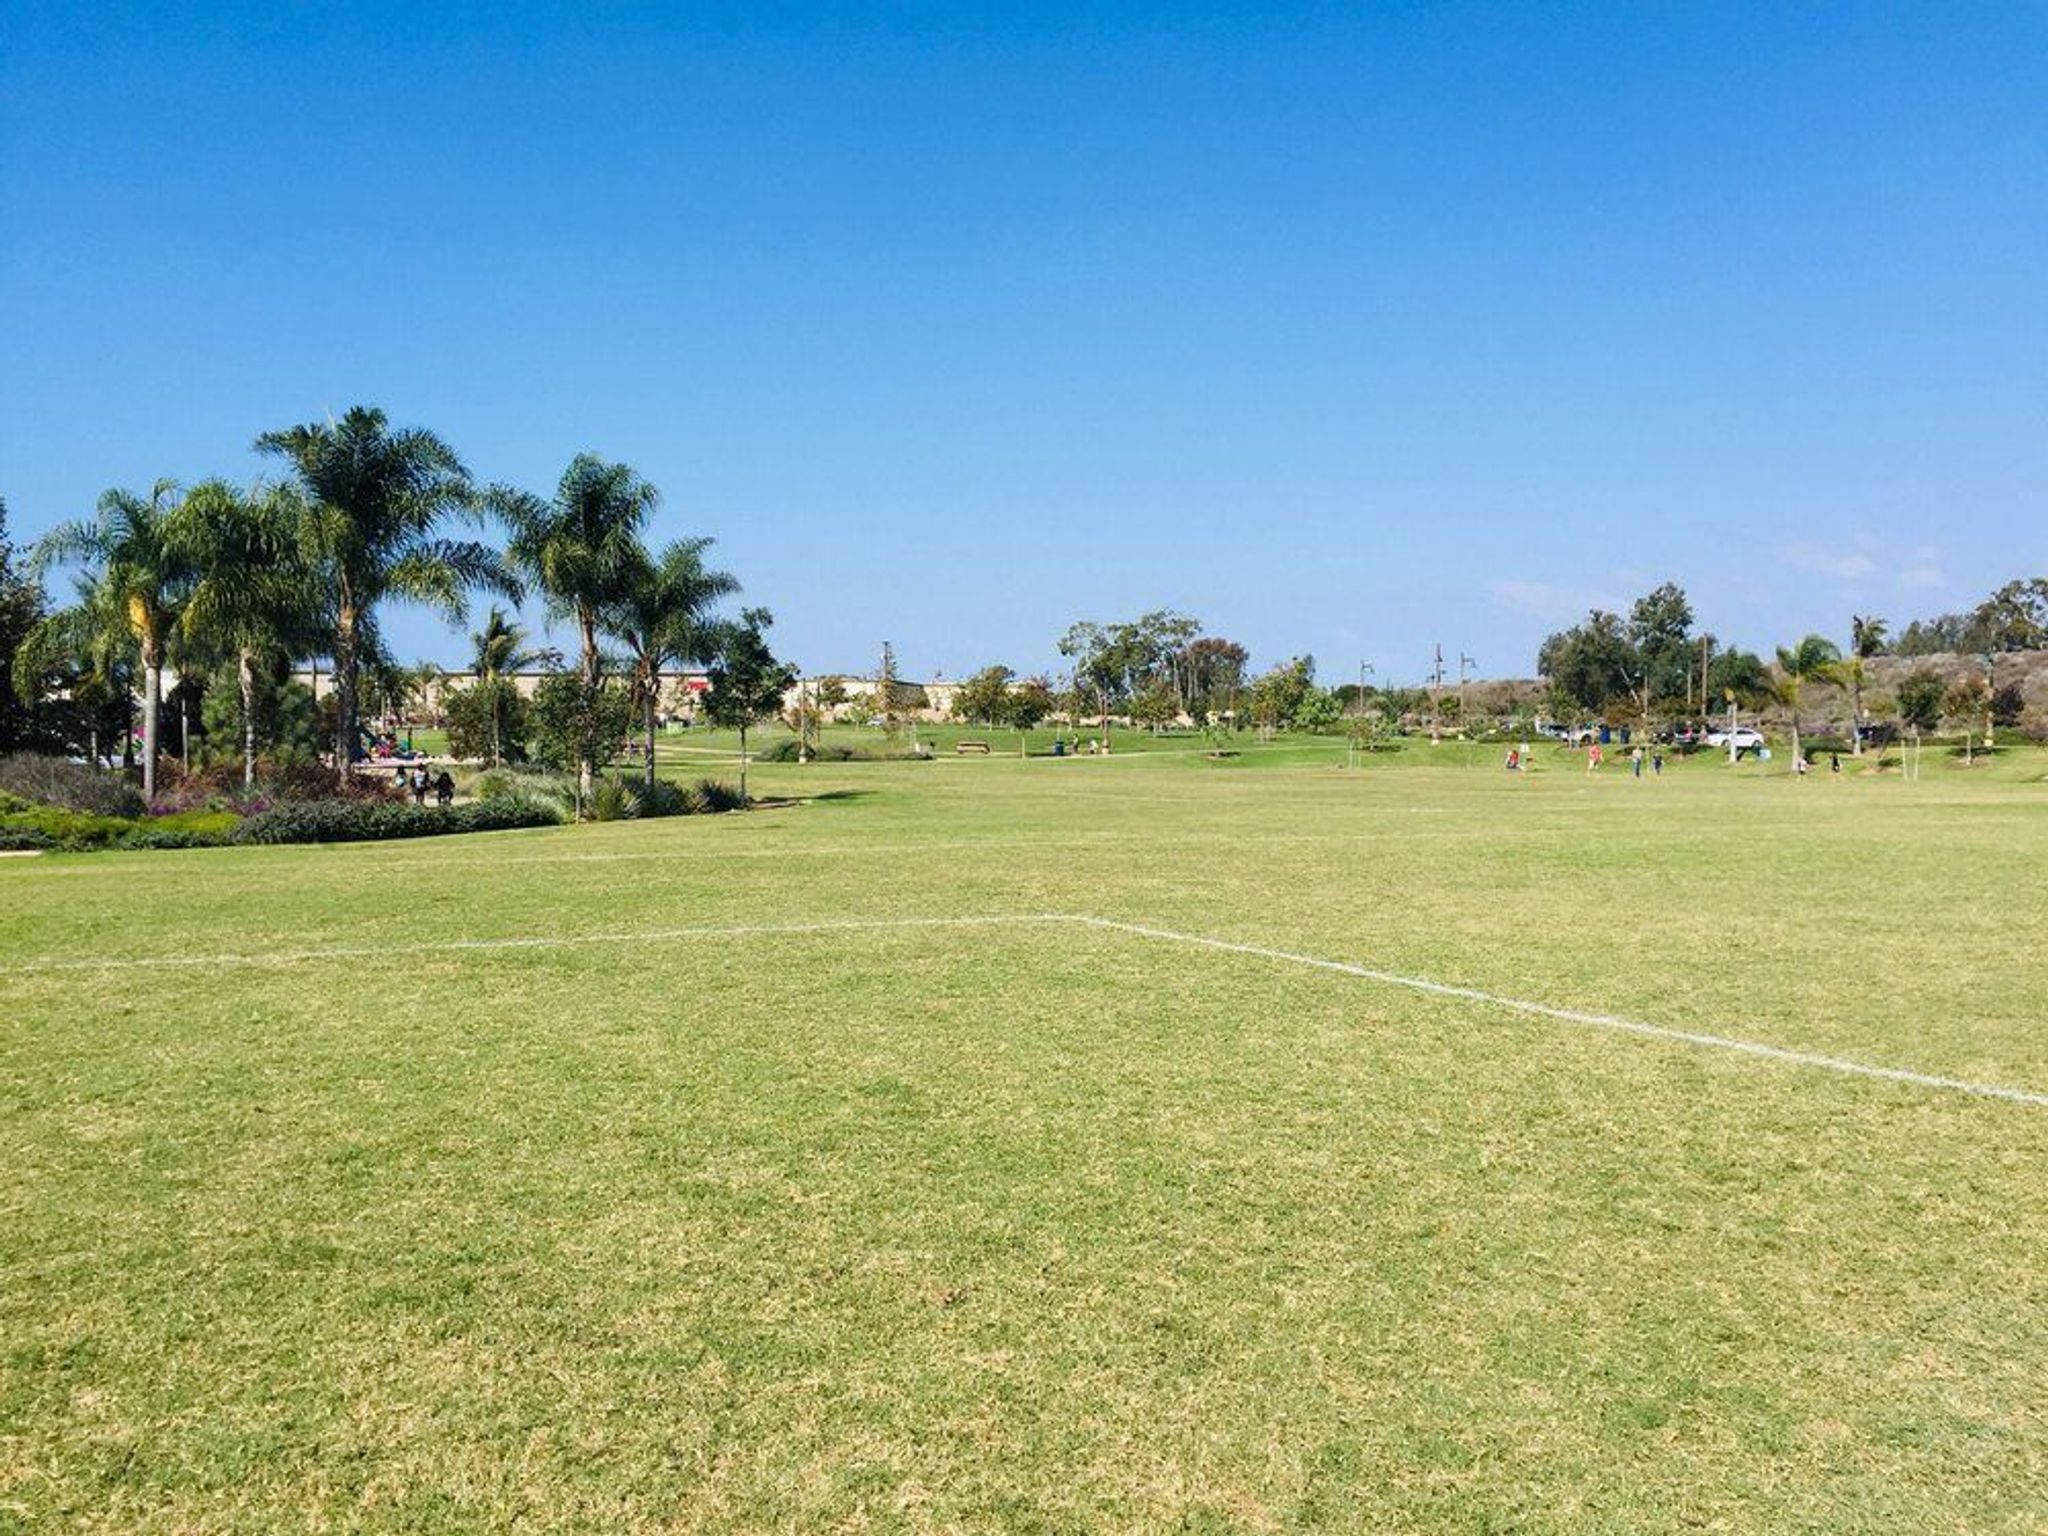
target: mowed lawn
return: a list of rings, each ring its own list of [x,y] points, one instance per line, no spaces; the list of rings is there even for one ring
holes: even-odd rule
[[[2048,1095],[2048,788],[2036,766],[1798,782],[1698,765],[1640,784],[1622,772],[1345,769],[1284,753],[1215,764],[1195,755],[757,768],[756,790],[819,797],[760,813],[387,845],[0,860],[0,1531],[822,1531],[2037,1532],[2048,1516],[2048,1104],[1887,1080],[1548,1018],[1273,958],[1044,916],[1082,914],[1970,1083]]]

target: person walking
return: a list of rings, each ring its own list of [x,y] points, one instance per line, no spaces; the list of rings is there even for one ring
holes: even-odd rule
[[[1631,752],[1630,757],[1632,776],[1639,781],[1642,776],[1645,758],[1644,750],[1640,745],[1636,745]]]
[[[451,805],[455,787],[451,774],[444,768],[435,781],[436,800],[440,808],[445,809]],[[424,770],[421,777],[424,779]]]
[[[1651,761],[1654,776],[1661,776],[1664,764],[1664,757],[1661,748],[1653,751]]]

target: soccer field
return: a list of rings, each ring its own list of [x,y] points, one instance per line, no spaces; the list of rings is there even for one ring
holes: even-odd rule
[[[1074,761],[988,759],[756,768],[754,790],[807,798],[763,812],[379,845],[0,859],[0,1531],[2041,1531],[2048,1511],[2048,796],[2036,768],[1797,782],[1694,764],[1661,778],[1406,769],[1166,754]]]

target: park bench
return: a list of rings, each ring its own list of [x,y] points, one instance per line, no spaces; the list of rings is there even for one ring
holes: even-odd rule
[[[988,755],[992,749],[987,741],[979,740],[961,740],[956,743],[956,754],[963,755],[973,754]]]

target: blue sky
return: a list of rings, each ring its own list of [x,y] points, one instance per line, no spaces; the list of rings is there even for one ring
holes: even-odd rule
[[[658,534],[707,533],[807,668],[860,667],[890,638],[908,675],[1049,664],[1067,622],[1178,606],[1269,660],[1312,651],[1328,677],[1419,678],[1435,641],[1495,674],[1527,671],[1543,633],[1674,577],[1722,637],[1759,648],[1872,611],[1899,619],[1967,604],[2004,578],[2048,572],[2048,9],[2040,5],[1251,6],[61,5],[0,1],[0,486],[19,537],[87,509],[106,485],[257,472],[255,433],[365,401],[448,436],[480,477],[547,489],[579,449],[632,461],[666,494]],[[391,619],[402,652],[454,659],[461,641],[426,616]]]

